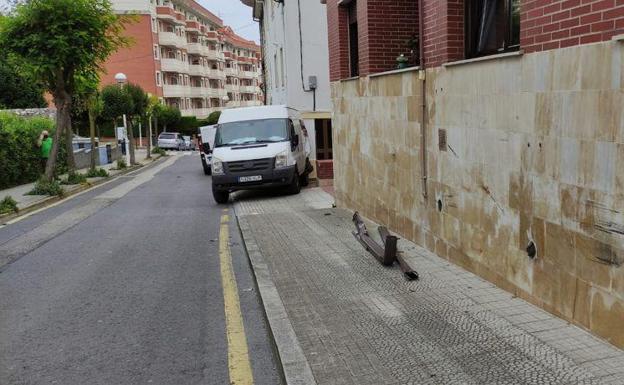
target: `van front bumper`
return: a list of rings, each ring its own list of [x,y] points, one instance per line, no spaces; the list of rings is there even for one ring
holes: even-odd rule
[[[213,175],[212,180],[213,188],[220,191],[227,191],[231,192],[249,189],[256,189],[280,187],[288,185],[292,182],[295,175],[296,165],[283,168],[252,172],[231,174]],[[262,180],[258,181],[244,182],[239,182],[239,178],[247,176],[261,176]]]

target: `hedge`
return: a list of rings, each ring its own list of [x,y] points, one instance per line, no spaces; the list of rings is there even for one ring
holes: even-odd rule
[[[0,113],[0,190],[36,181],[41,174],[40,157],[40,150],[37,146],[37,139],[43,130],[49,131],[52,136],[54,132],[54,122],[50,119],[41,117],[25,118],[7,113]],[[59,153],[57,173],[65,172],[65,152],[63,144]]]

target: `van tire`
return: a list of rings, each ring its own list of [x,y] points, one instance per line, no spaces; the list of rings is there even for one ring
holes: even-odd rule
[[[293,178],[288,190],[288,193],[292,195],[296,195],[300,193],[301,189],[301,180],[299,175],[297,171],[295,170]]]
[[[302,187],[307,187],[309,184],[309,175],[306,171],[300,178],[300,183]]]
[[[211,175],[211,167],[209,165],[202,161],[203,170],[205,175]]]
[[[228,191],[216,190],[213,186],[213,196],[215,200],[218,204],[227,204],[229,200],[229,193]]]

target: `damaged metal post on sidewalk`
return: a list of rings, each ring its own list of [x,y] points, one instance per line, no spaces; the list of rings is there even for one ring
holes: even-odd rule
[[[381,263],[385,266],[391,266],[395,260],[398,262],[403,273],[410,280],[419,279],[418,273],[410,267],[397,250],[397,246],[398,238],[390,234],[387,228],[383,226],[379,227],[379,233],[383,242],[383,246],[374,241],[370,236],[367,229],[358,212],[354,212],[353,221],[356,227],[356,231],[352,233],[358,241]]]

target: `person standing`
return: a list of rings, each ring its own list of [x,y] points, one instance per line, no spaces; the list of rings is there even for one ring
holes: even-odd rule
[[[42,172],[45,173],[45,170],[48,159],[51,152],[52,146],[52,138],[50,138],[48,131],[44,130],[41,134],[38,140],[37,144],[40,149],[40,161]]]

